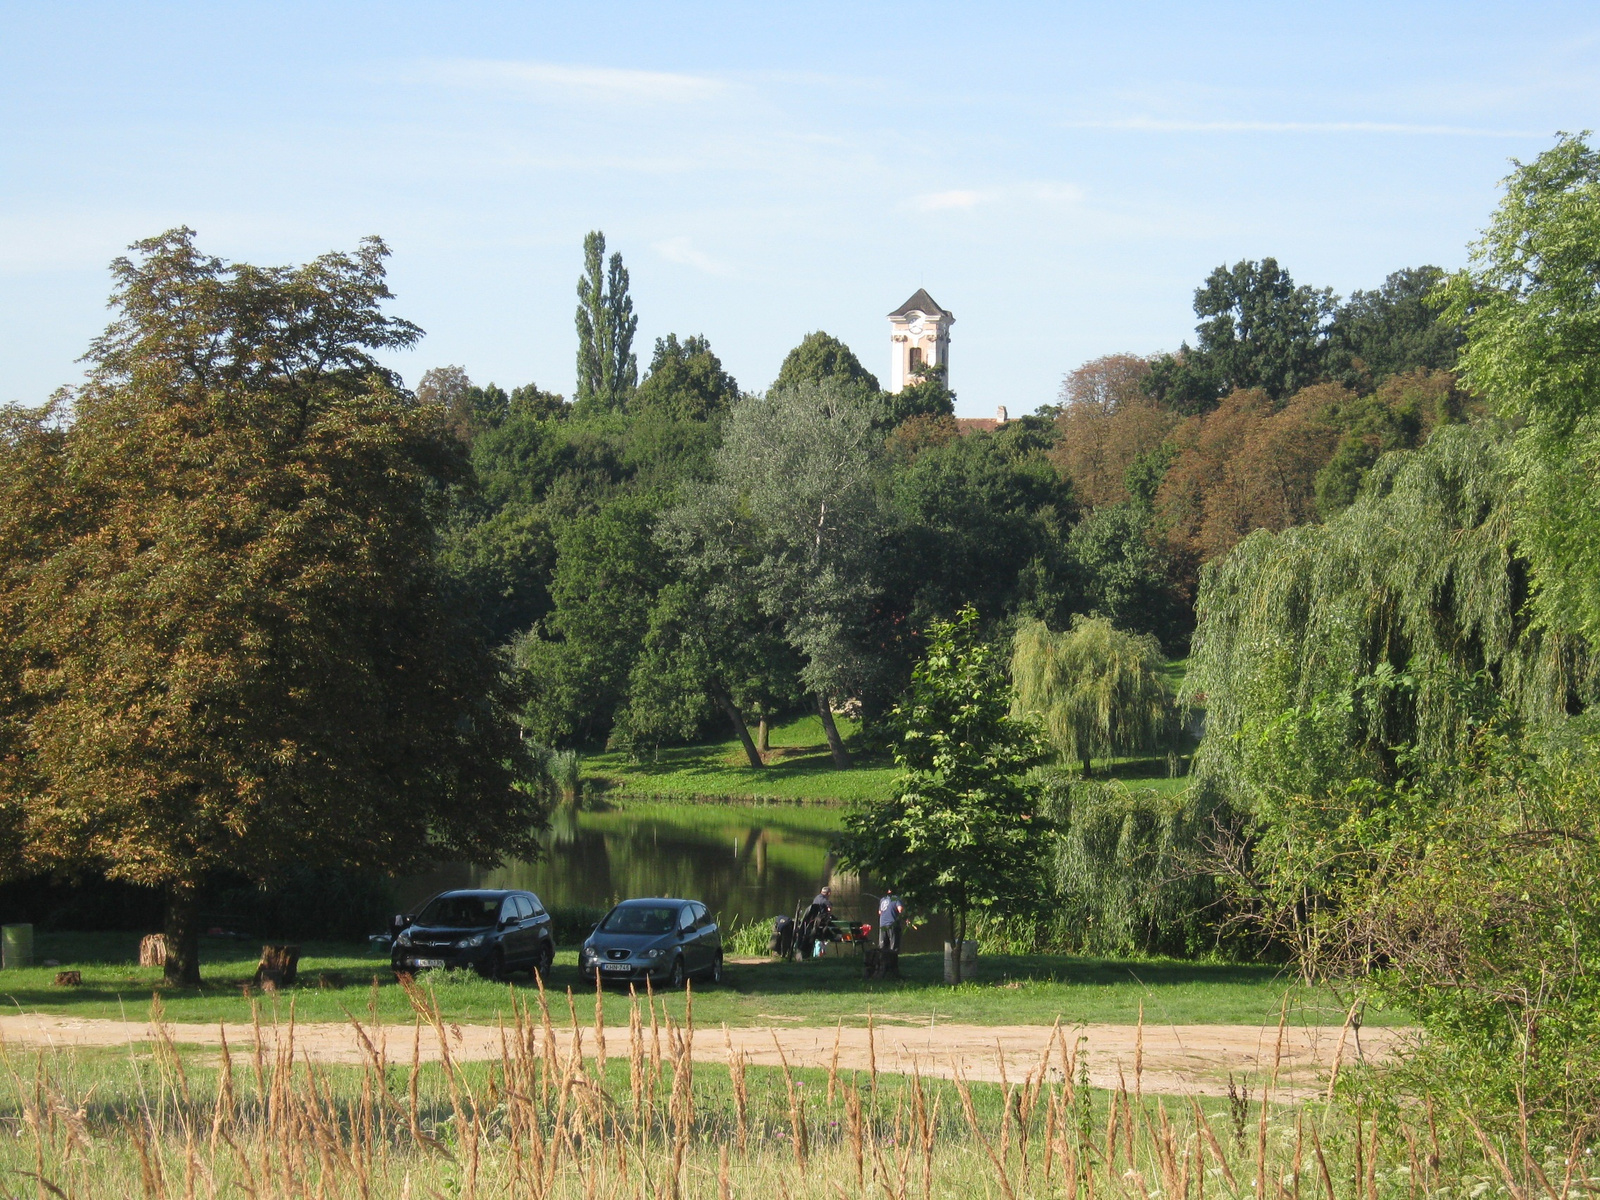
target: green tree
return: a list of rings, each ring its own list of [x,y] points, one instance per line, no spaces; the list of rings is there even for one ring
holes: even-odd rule
[[[635,413],[655,412],[673,419],[706,421],[722,414],[740,395],[738,384],[725,369],[703,335],[692,335],[680,342],[675,333],[657,339],[648,374],[638,388],[631,405]]]
[[[602,411],[622,409],[637,383],[637,360],[632,348],[638,320],[629,293],[629,278],[620,253],[614,252],[606,264],[604,234],[593,230],[584,239],[584,272],[577,285],[578,305],[575,318],[579,342],[577,356],[577,403],[587,409]]]
[[[437,497],[465,471],[459,443],[442,433],[442,411],[413,402],[373,352],[411,344],[421,331],[385,314],[384,245],[376,239],[298,267],[258,268],[201,255],[186,228],[136,244],[137,258],[115,261],[114,322],[90,350],[88,383],[33,417],[10,421],[0,447],[11,502],[0,516],[5,636],[0,792],[26,868],[103,871],[109,878],[166,888],[167,980],[198,983],[198,906],[202,880],[221,869],[268,880],[291,864],[410,871],[440,857],[492,862],[508,851],[533,851],[543,803],[515,785],[522,754],[493,658],[441,592],[433,533]]]
[[[1172,579],[1174,573],[1167,552],[1150,539],[1152,514],[1149,504],[1131,500],[1098,508],[1072,528],[1066,547],[1077,576],[1073,597],[1088,615],[1103,618],[1131,633],[1154,635],[1165,648],[1177,651],[1185,644],[1193,624],[1188,606]]]
[[[842,390],[862,402],[875,400],[882,394],[878,379],[864,367],[848,346],[825,332],[816,331],[809,334],[786,355],[770,390],[791,391],[807,383],[817,384],[832,379]]]
[[[1038,789],[1027,773],[1042,757],[1043,747],[1031,722],[1011,713],[1000,660],[993,647],[979,640],[977,611],[968,606],[952,622],[937,622],[929,629],[927,654],[913,671],[909,693],[894,711],[896,776],[889,799],[856,809],[846,819],[840,854],[849,866],[895,884],[912,906],[947,916],[951,941],[959,948],[974,910],[997,915],[1033,910],[1046,890],[1050,826],[1040,813]],[[955,982],[961,983],[958,952]]]
[[[541,630],[530,631],[518,644],[515,656],[530,697],[524,716],[535,738],[543,744],[570,747],[603,741],[626,702],[629,674],[649,626],[652,603],[668,577],[666,563],[651,534],[658,507],[649,496],[622,494],[593,512],[562,525],[550,588],[553,607]]]
[[[1362,777],[1389,784],[1457,756],[1489,694],[1520,720],[1541,728],[1600,699],[1600,670],[1580,639],[1537,622],[1526,604],[1528,567],[1513,527],[1513,471],[1501,433],[1482,423],[1445,427],[1418,451],[1396,451],[1378,460],[1355,503],[1324,524],[1253,533],[1205,573],[1199,597],[1197,630],[1183,690],[1192,698],[1204,696],[1208,732],[1196,756],[1195,775],[1271,823],[1272,805],[1292,793],[1325,799]]]
[[[760,613],[749,595],[704,579],[675,581],[662,588],[651,611],[650,625],[629,679],[629,704],[623,719],[628,742],[636,749],[670,739],[689,740],[703,730],[712,709],[725,715],[752,768],[764,768],[763,745],[750,735],[748,715],[769,717],[799,700],[799,663],[782,639],[776,622]]]
[[[1356,291],[1337,309],[1328,328],[1327,371],[1351,390],[1365,392],[1392,375],[1417,371],[1448,371],[1455,367],[1463,339],[1460,327],[1443,319],[1427,298],[1445,275],[1437,266],[1404,269],[1390,274],[1379,289]]]
[[[1596,263],[1600,261],[1600,155],[1580,136],[1563,135],[1555,146],[1529,163],[1519,163],[1505,183],[1506,193],[1485,235],[1472,249],[1471,266],[1451,276],[1442,287],[1443,321],[1465,327],[1468,342],[1462,356],[1463,379],[1519,427],[1515,469],[1523,495],[1516,514],[1520,541],[1534,568],[1537,612],[1552,628],[1576,631],[1600,648],[1600,465],[1600,289],[1596,289]]]
[[[672,334],[657,340],[650,371],[629,403],[629,420],[623,437],[625,461],[633,471],[637,486],[669,493],[688,480],[702,481],[709,478],[723,416],[740,395],[736,380],[725,370],[704,336],[695,335],[680,341]]]
[[[1060,550],[1075,509],[1070,482],[1061,477],[1038,442],[1005,431],[975,432],[924,448],[895,471],[889,487],[891,501],[900,519],[897,535],[886,549],[885,572],[892,572],[897,603],[918,626],[937,616],[947,618],[969,603],[996,616],[1014,613],[1033,593],[1059,591],[1067,584],[1068,564]]]
[[[1195,293],[1194,310],[1199,318],[1196,349],[1184,345],[1178,354],[1157,360],[1145,385],[1150,395],[1172,408],[1189,413],[1208,411],[1222,396],[1239,389],[1258,388],[1278,402],[1318,379],[1324,368],[1326,326],[1336,304],[1330,289],[1299,285],[1271,258],[1217,267]]]
[[[729,412],[712,482],[671,514],[664,532],[686,570],[729,579],[748,589],[762,612],[782,622],[785,640],[806,660],[801,676],[814,696],[836,766],[849,766],[849,757],[832,718],[831,699],[856,694],[879,666],[860,635],[877,591],[877,564],[885,523],[878,493],[878,463],[882,449],[877,408],[835,377],[745,397]]]
[[[1056,635],[1040,621],[1025,621],[1014,636],[1011,667],[1015,690],[1015,711],[1038,719],[1056,752],[1064,761],[1081,763],[1085,779],[1091,775],[1092,760],[1159,750],[1169,745],[1175,730],[1175,698],[1161,671],[1166,664],[1155,638],[1120,631],[1104,618],[1077,618],[1068,632]]]
[[[951,417],[955,410],[955,393],[948,388],[946,367],[941,364],[923,364],[914,374],[912,381],[898,393],[885,395],[882,401],[885,413],[885,425],[896,426],[914,417]]]

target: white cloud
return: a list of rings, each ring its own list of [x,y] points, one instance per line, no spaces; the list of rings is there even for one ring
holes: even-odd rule
[[[915,206],[921,210],[929,212],[956,209],[964,210],[973,208],[984,202],[995,198],[995,193],[989,193],[972,190],[958,189],[924,195],[916,199]]]
[[[661,256],[669,261],[691,267],[710,275],[727,277],[734,273],[729,266],[696,249],[688,237],[678,236],[655,243],[653,247]]]
[[[1133,117],[1127,118],[1060,122],[1066,128],[1123,130],[1168,133],[1367,133],[1408,135],[1507,138],[1537,137],[1541,134],[1524,130],[1490,129],[1448,125],[1352,121],[1307,122],[1291,121],[1204,121]]]
[[[413,76],[423,81],[457,86],[530,93],[539,92],[628,101],[689,102],[707,99],[726,91],[726,83],[710,77],[675,73],[509,60],[455,59],[422,63]]]
[[[962,211],[971,210],[983,205],[1008,201],[1041,204],[1056,204],[1075,203],[1083,198],[1082,189],[1073,184],[1041,182],[1014,185],[986,190],[955,189],[921,195],[912,200],[912,207],[923,212]]]

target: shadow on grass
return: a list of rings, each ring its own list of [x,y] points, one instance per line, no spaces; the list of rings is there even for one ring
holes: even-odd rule
[[[1025,982],[1065,985],[1104,986],[1136,985],[1151,989],[1219,985],[1259,986],[1292,982],[1279,967],[1253,964],[1191,963],[1170,960],[1132,961],[1057,955],[995,955],[980,955],[977,974],[968,982],[985,985]],[[729,984],[744,994],[778,995],[816,991],[822,985],[829,991],[868,993],[910,986],[943,986],[943,954],[935,953],[902,954],[900,981],[868,981],[863,978],[862,959],[850,954],[799,963],[773,961],[756,966],[729,968]]]

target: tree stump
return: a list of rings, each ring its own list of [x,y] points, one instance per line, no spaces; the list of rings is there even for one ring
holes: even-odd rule
[[[164,934],[157,933],[144,936],[141,940],[139,951],[139,965],[143,967],[165,967],[167,950]]]
[[[292,986],[296,983],[298,965],[301,949],[299,945],[267,945],[262,948],[260,961],[255,976],[256,983],[264,988],[269,984],[276,988]]]
[[[77,970],[65,970],[57,973],[54,979],[54,986],[63,987],[72,987],[81,986],[82,982],[81,971]]]

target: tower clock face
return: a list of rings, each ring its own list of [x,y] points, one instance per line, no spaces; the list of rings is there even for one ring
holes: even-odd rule
[[[915,335],[920,335],[924,332],[925,326],[924,321],[920,316],[912,321],[909,328],[911,333]]]

